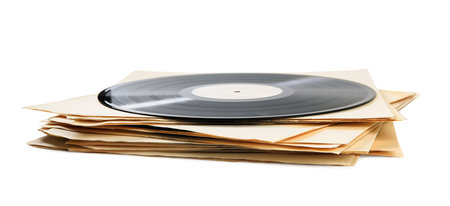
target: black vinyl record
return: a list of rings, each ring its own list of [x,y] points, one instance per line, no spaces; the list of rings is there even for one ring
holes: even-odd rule
[[[224,73],[222,74],[205,74],[173,76],[140,80],[116,85],[103,90],[98,96],[99,101],[106,106],[121,111],[144,115],[167,117],[226,120],[237,119],[252,119],[301,116],[333,112],[358,106],[369,102],[375,98],[376,92],[372,89],[362,84],[350,81],[332,78],[304,75],[253,73]]]

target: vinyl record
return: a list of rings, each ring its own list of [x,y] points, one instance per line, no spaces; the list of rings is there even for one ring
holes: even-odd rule
[[[362,84],[345,80],[315,76],[282,74],[252,73],[224,73],[222,74],[204,74],[175,76],[147,79],[120,84],[103,90],[98,96],[99,101],[106,106],[121,111],[144,115],[167,117],[226,120],[235,119],[246,119],[269,118],[301,116],[332,112],[362,105],[372,100],[377,95],[374,90]]]

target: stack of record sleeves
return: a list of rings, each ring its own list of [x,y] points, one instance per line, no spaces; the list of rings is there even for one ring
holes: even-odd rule
[[[192,74],[160,72],[136,71],[117,84],[95,94],[26,108],[53,113],[57,115],[46,120],[39,130],[46,135],[28,143],[32,146],[76,152],[86,152],[205,159],[233,161],[271,162],[297,164],[337,165],[350,166],[355,164],[359,156],[366,155],[401,157],[402,153],[392,122],[405,120],[399,111],[415,99],[418,94],[411,92],[377,90],[367,70],[285,74],[249,73]]]

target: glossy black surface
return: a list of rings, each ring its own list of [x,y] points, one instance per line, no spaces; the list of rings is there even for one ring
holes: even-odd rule
[[[121,111],[144,115],[184,118],[211,119],[245,119],[268,118],[301,116],[332,112],[359,106],[371,101],[377,95],[374,90],[364,85],[350,81],[316,76],[300,75],[253,73],[225,73],[223,74],[209,74],[187,75],[148,79],[130,82],[113,86],[102,91],[98,96],[99,101],[106,106]],[[253,101],[209,101],[192,98],[179,94],[182,89],[196,86],[223,83],[254,83],[290,89],[291,95],[280,95],[280,98],[260,99]]]

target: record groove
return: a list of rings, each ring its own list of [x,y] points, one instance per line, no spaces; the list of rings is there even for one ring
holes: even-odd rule
[[[332,78],[304,75],[253,73],[225,73],[223,74],[205,74],[174,76],[140,80],[121,84],[110,87],[99,93],[98,98],[101,103],[111,108],[121,111],[144,115],[168,117],[206,119],[252,119],[286,117],[310,115],[333,112],[358,106],[369,102],[375,98],[376,92],[368,86],[350,81]]]

